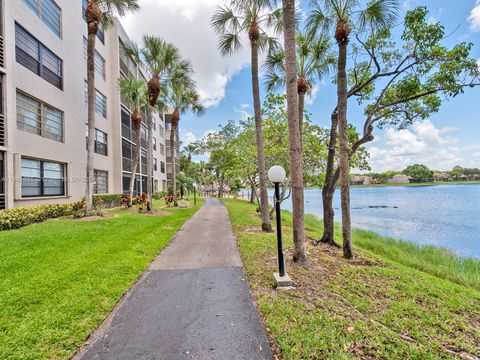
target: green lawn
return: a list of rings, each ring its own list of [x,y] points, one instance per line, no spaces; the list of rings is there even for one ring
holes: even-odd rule
[[[202,204],[201,198],[194,209],[169,209],[164,216],[145,216],[123,211],[111,212],[117,217],[95,221],[57,219],[11,231],[0,232],[0,359],[68,359],[112,309],[121,297],[142,273],[150,262],[166,245],[187,219],[191,217]]]
[[[356,256],[355,261],[347,261],[342,258],[340,249],[333,249],[325,245],[317,246],[307,245],[310,266],[306,269],[290,262],[292,241],[291,234],[291,214],[283,213],[284,235],[289,260],[287,270],[293,279],[296,289],[291,291],[273,291],[272,273],[276,270],[276,235],[258,232],[259,219],[254,207],[245,201],[237,200],[223,200],[228,208],[248,275],[249,282],[255,295],[269,332],[276,344],[275,351],[284,359],[473,359],[480,356],[480,261],[469,259],[463,260],[442,249],[432,247],[422,248],[412,244],[384,238],[371,232],[354,230],[354,241]],[[319,238],[323,225],[316,217],[307,215],[305,220],[308,238]]]

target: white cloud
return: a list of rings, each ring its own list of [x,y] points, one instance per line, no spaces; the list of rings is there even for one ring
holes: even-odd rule
[[[377,138],[375,142],[368,146],[368,150],[370,153],[370,164],[374,171],[401,170],[410,165],[417,163],[422,163],[433,169],[449,169],[458,164],[469,164],[470,162],[464,158],[460,147],[457,146],[458,139],[446,135],[457,130],[453,128],[437,128],[429,119],[421,122],[416,122],[411,129],[402,130],[398,130],[391,128],[386,129],[381,137]]]
[[[181,51],[183,56],[192,61],[202,102],[206,107],[217,106],[225,95],[225,89],[230,79],[249,63],[248,49],[246,49],[232,57],[222,57],[219,53],[217,47],[217,37],[210,25],[210,20],[216,6],[223,5],[223,0],[140,0],[141,10],[134,14],[130,14],[122,20],[124,27],[133,40],[139,41],[144,33],[159,36],[175,44]]]
[[[472,9],[468,18],[468,20],[470,23],[470,29],[473,31],[480,31],[480,0],[477,0],[475,5],[473,9]]]
[[[197,137],[191,132],[180,129],[180,138],[183,146],[186,146],[197,141]]]
[[[241,116],[241,118],[239,118],[243,121],[247,121],[246,120],[253,115],[246,110],[250,108],[250,105],[248,104],[241,104],[237,107],[235,107],[233,108],[235,112],[240,114]]]
[[[315,101],[319,90],[319,86],[314,86],[311,90],[309,94],[305,97],[305,104],[309,106],[313,105],[313,104]]]

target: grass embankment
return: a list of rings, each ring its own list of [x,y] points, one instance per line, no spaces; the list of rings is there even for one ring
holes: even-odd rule
[[[11,231],[0,232],[0,359],[68,359],[114,307],[121,297],[142,273],[153,259],[187,220],[203,204],[200,198],[195,209],[166,209],[162,216],[141,215],[124,211],[107,212],[117,217],[92,221],[57,219]]]
[[[349,261],[342,258],[341,249],[334,249],[324,245],[317,246],[307,245],[310,267],[303,268],[291,263],[291,214],[283,213],[285,241],[289,258],[287,269],[294,281],[296,289],[291,291],[273,291],[272,273],[276,270],[276,234],[265,234],[258,231],[259,220],[254,207],[245,201],[224,199],[228,208],[248,275],[250,285],[255,295],[277,353],[284,359],[424,359],[455,358],[474,359],[480,356],[480,261],[459,259],[444,250],[432,247],[421,248],[409,243],[387,239],[368,231],[355,230],[353,234],[356,256],[355,260]],[[322,224],[314,216],[306,215],[307,237],[317,238],[321,235]]]

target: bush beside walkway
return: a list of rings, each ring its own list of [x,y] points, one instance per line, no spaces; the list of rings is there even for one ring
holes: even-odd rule
[[[254,206],[245,201],[225,199],[237,238],[250,284],[266,322],[268,331],[275,344],[275,351],[282,359],[384,359],[422,359],[455,358],[474,359],[480,356],[480,293],[477,280],[480,272],[480,260],[462,261],[440,249],[426,249],[384,238],[374,233],[358,230],[353,231],[357,257],[353,262],[343,259],[340,249],[333,249],[327,246],[314,247],[308,244],[307,249],[311,268],[301,268],[291,262],[291,214],[285,212],[282,217],[284,222],[284,235],[288,256],[287,270],[294,281],[295,290],[278,292],[273,289],[272,275],[276,268],[276,235],[258,232],[260,221]],[[307,214],[306,221],[307,237],[319,238],[322,227],[321,221]],[[441,254],[447,263],[444,267],[435,255]],[[440,271],[436,271],[436,262],[440,267]]]

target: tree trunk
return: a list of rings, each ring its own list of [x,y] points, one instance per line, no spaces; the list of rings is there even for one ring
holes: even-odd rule
[[[252,87],[254,106],[255,119],[256,137],[258,160],[258,169],[260,181],[260,205],[262,224],[262,230],[266,232],[271,232],[272,230],[269,214],[269,210],[267,186],[267,181],[265,165],[263,135],[261,113],[258,67],[258,40],[253,39],[251,42],[251,61],[252,83]]]
[[[256,195],[255,195],[257,190],[256,187],[255,181],[251,182],[251,190],[250,199],[250,203],[254,204],[256,199]]]
[[[299,125],[300,141],[303,149],[303,129],[304,111],[305,97],[305,93],[299,91],[298,96],[298,113]]]
[[[350,190],[349,177],[350,167],[349,162],[348,139],[347,106],[348,95],[346,69],[347,55],[348,38],[344,38],[343,40],[338,42],[339,49],[338,68],[338,83],[337,87],[338,105],[339,139],[339,157],[340,179],[342,222],[343,247],[344,257],[348,259],[353,258],[351,231],[350,204]]]
[[[98,21],[95,19],[88,19],[87,61],[87,80],[88,102],[87,119],[88,129],[87,152],[86,181],[85,200],[86,206],[85,211],[85,215],[88,216],[92,214],[93,206],[93,193],[94,171],[94,152],[95,130],[95,121],[96,111],[95,107],[96,101],[95,76],[95,51],[96,35],[98,28]]]
[[[293,258],[295,262],[304,263],[307,261],[305,246],[304,227],[304,198],[303,167],[302,150],[300,133],[299,110],[297,85],[296,62],[296,43],[295,4],[295,0],[283,0],[284,43],[285,47],[286,84],[287,96],[288,126],[289,137],[292,196],[293,222],[293,231],[294,251]]]
[[[334,179],[335,171],[335,166],[336,144],[337,138],[338,114],[335,110],[331,116],[331,123],[329,145],[327,164],[325,182],[322,190],[323,206],[323,214],[324,232],[322,237],[319,242],[327,243],[328,244],[338,246],[335,242],[334,235],[334,219],[333,200],[336,183],[336,179]]]
[[[172,124],[170,136],[171,151],[172,161],[172,193],[173,197],[174,207],[178,206],[177,196],[176,181],[176,152],[175,135],[177,131],[178,126],[178,122],[172,120]]]
[[[147,207],[147,211],[151,211],[153,203],[153,195],[152,197],[153,191],[153,114],[150,108],[147,113],[147,202],[148,200]]]
[[[134,187],[137,169],[139,164],[140,153],[141,143],[141,135],[140,128],[139,128],[137,129],[136,130],[136,149],[132,165],[132,171],[130,180],[129,191],[130,198],[129,207],[131,207],[132,206],[133,198]]]

